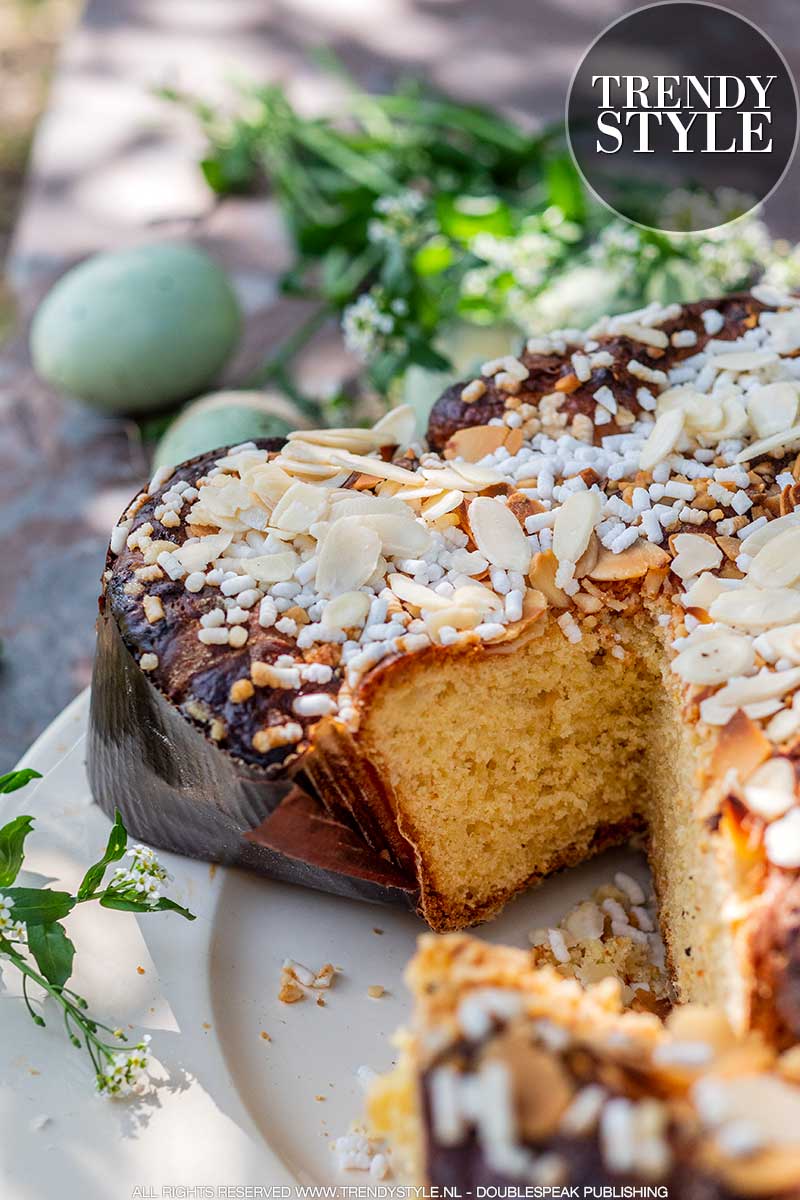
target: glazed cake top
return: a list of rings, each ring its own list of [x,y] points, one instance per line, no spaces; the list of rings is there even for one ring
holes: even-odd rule
[[[656,1016],[621,1012],[617,982],[608,979],[586,991],[548,969],[533,970],[525,951],[490,945],[464,935],[424,937],[408,972],[415,995],[414,1064],[423,1084],[427,1176],[432,1184],[459,1183],[465,1190],[479,1183],[527,1182],[549,1187],[609,1184],[621,1178],[663,1186],[674,1196],[797,1195],[800,1184],[800,1058],[796,1047],[777,1057],[755,1033],[736,1040],[722,1014],[697,1006],[678,1006],[663,1024]]]
[[[800,822],[793,751],[800,723],[800,300],[762,286],[745,296],[644,310],[603,320],[586,332],[567,330],[529,341],[523,353],[485,363],[478,378],[449,387],[431,413],[427,444],[416,440],[410,408],[393,409],[372,428],[305,430],[290,434],[286,443],[247,443],[159,473],[113,530],[105,591],[128,646],[156,686],[223,747],[249,763],[277,771],[309,746],[318,722],[335,720],[355,731],[359,720],[359,686],[365,675],[405,655],[508,641],[552,612],[565,638],[580,642],[582,624],[644,605],[654,608],[690,718],[727,736],[729,781],[763,833],[768,858],[780,868],[800,867]]]

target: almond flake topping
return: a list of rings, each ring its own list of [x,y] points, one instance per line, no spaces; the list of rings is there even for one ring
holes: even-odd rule
[[[790,869],[800,867],[800,808],[795,807],[784,816],[767,827],[764,836],[765,847],[769,860],[777,866]],[[800,1122],[800,1111],[796,1119]],[[795,1137],[798,1126],[795,1124]]]
[[[601,497],[597,491],[582,491],[571,494],[558,510],[556,514],[553,532],[553,551],[559,562],[576,564],[586,550],[593,531],[601,513]]]
[[[752,632],[758,632],[800,620],[800,592],[787,589],[760,590],[754,587],[745,587],[733,591],[721,593],[713,602],[709,610],[712,619]]]
[[[758,441],[752,442],[736,455],[735,462],[740,463],[749,462],[770,452],[784,448],[794,442],[800,441],[800,424],[796,424],[783,432],[775,434]]]
[[[747,408],[752,427],[758,439],[764,439],[790,429],[796,420],[799,400],[798,386],[795,382],[779,381],[755,389],[748,395]]]
[[[748,567],[748,577],[761,588],[782,588],[792,586],[800,577],[800,525],[780,532],[760,549]]]
[[[754,667],[755,655],[751,638],[716,627],[713,632],[699,638],[689,637],[686,645],[672,662],[672,667],[686,682],[697,685],[713,685],[723,683],[735,676],[747,674]],[[706,627],[699,626],[698,633]]]
[[[478,549],[490,563],[505,569],[526,573],[531,562],[531,551],[524,533],[514,514],[497,499],[477,497],[470,504],[468,512],[470,527]]]
[[[800,665],[800,624],[795,623],[770,630],[762,636],[764,640],[777,658],[785,658],[796,664]]]
[[[744,800],[751,811],[769,821],[773,820],[784,815],[795,803],[796,784],[794,767],[787,757],[774,757],[758,767],[748,779],[743,791]]]
[[[363,626],[368,614],[370,606],[370,598],[367,593],[359,591],[347,591],[341,593],[327,603],[322,614],[321,621],[324,626],[335,629],[349,629]]]
[[[684,413],[679,407],[663,412],[658,418],[640,452],[639,463],[640,469],[644,471],[651,470],[671,454],[680,440],[684,426]]]
[[[323,596],[334,597],[342,593],[356,590],[366,583],[377,567],[381,546],[380,538],[374,530],[361,525],[358,518],[343,518],[333,523],[325,536],[319,556],[316,575],[316,587]]]
[[[696,534],[678,534],[674,540],[674,548],[677,553],[672,562],[671,568],[683,581],[696,576],[702,572],[718,567],[722,561],[722,552],[713,540]]]
[[[519,390],[530,370],[511,355],[485,365],[507,408],[489,423],[452,430],[443,453],[425,448],[411,406],[392,409],[373,426],[293,431],[277,456],[249,442],[225,452],[195,481],[165,475],[150,520],[135,525],[145,494],[131,505],[113,536],[113,552],[134,554],[131,581],[156,634],[175,593],[189,601],[199,592],[198,638],[217,653],[242,647],[262,629],[286,639],[274,663],[252,663],[251,684],[304,691],[293,713],[302,719],[334,713],[354,730],[358,724],[357,682],[387,656],[437,645],[474,645],[512,640],[534,620],[557,621],[570,642],[612,614],[654,607],[671,652],[671,667],[685,688],[704,689],[700,718],[738,748],[733,760],[745,804],[765,823],[771,860],[778,866],[800,866],[793,765],[777,752],[800,734],[800,422],[800,383],[795,356],[800,347],[800,305],[780,293],[756,322],[742,322],[730,342],[726,306],[704,313],[705,333],[678,327],[669,336],[658,326],[681,317],[679,306],[648,305],[643,311],[601,321],[585,336],[566,330],[531,344],[530,352],[570,359],[552,393]],[[629,411],[607,386],[596,389],[592,415],[568,411],[576,391],[598,370],[622,365],[604,339],[627,335],[653,349],[653,366],[631,359],[627,373],[649,385],[637,388],[638,412]],[[284,724],[263,728],[252,739],[258,751],[302,739],[302,727],[287,716]],[[158,539],[157,522],[184,535],[183,545]],[[145,583],[167,577],[163,598],[146,595]],[[462,400],[476,399],[487,383],[480,379],[465,387]],[[341,677],[339,693],[304,689],[307,683],[323,686]],[[672,354],[671,348],[696,347],[686,356]],[[744,755],[742,728],[752,732]]]

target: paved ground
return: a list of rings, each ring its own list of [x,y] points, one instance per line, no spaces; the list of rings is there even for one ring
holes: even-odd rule
[[[234,200],[214,207],[194,168],[198,137],[188,122],[149,94],[153,85],[166,81],[222,95],[230,75],[287,79],[297,100],[310,108],[336,105],[336,88],[310,63],[309,50],[321,44],[331,47],[364,84],[378,89],[399,72],[418,73],[460,97],[488,100],[540,120],[560,116],[568,80],[582,51],[610,19],[640,5],[632,0],[401,0],[90,0],[80,28],[65,47],[48,111],[37,136],[28,191],[12,247],[8,271],[19,296],[23,327],[47,286],[71,262],[89,252],[169,234],[191,235],[207,246],[231,269],[248,313],[248,336],[232,375],[297,319],[296,307],[275,300],[273,281],[285,258],[276,215],[263,200]],[[5,651],[0,673],[0,771],[7,769],[64,704],[89,681],[98,580],[108,530],[148,469],[134,426],[103,419],[40,386],[29,369],[24,329],[0,360],[0,629]],[[800,33],[795,0],[766,0],[756,8],[749,0],[728,0],[729,6],[756,18],[789,56],[798,74]],[[771,207],[776,227],[798,236],[796,170]],[[338,362],[334,340],[325,337],[308,371],[334,371]]]

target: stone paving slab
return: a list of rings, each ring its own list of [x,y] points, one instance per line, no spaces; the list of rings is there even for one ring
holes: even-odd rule
[[[247,334],[229,377],[238,378],[302,315],[301,307],[276,297],[275,278],[287,259],[277,214],[264,197],[213,202],[194,165],[201,141],[190,120],[151,95],[154,86],[166,82],[223,98],[230,77],[288,81],[294,100],[312,110],[336,107],[339,86],[315,67],[309,51],[322,44],[334,50],[363,85],[379,89],[399,73],[418,74],[459,97],[502,105],[532,120],[560,118],[568,80],[583,50],[612,18],[639,6],[638,0],[296,0],[90,0],[79,27],[64,48],[46,114],[38,130],[27,187],[7,270],[19,299],[22,332],[0,356],[0,629],[5,651],[0,673],[0,771],[8,769],[27,745],[89,679],[98,583],[108,531],[148,471],[145,455],[133,424],[101,417],[36,382],[27,356],[25,326],[47,286],[71,263],[93,251],[169,236],[192,236],[230,269],[247,314]],[[800,31],[795,0],[768,0],[759,6],[740,0],[729,5],[758,20],[784,49],[796,72],[800,61]],[[323,335],[306,367],[317,380],[342,370],[342,355],[331,330]],[[796,168],[772,206],[776,226],[788,234],[798,233]]]

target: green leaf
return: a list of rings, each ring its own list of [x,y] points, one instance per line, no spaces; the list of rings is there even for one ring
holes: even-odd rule
[[[15,920],[23,922],[29,926],[47,924],[57,921],[67,915],[75,905],[76,899],[68,893],[46,889],[13,887],[5,889],[3,894],[13,901],[12,915]]]
[[[453,196],[441,195],[436,198],[436,211],[441,230],[446,235],[457,241],[467,244],[479,233],[487,233],[500,237],[509,237],[513,232],[513,224],[508,206],[497,197],[489,195],[477,196]]]
[[[127,848],[127,833],[120,814],[116,809],[114,823],[110,832],[105,852],[101,859],[88,869],[77,892],[77,899],[85,900],[94,894],[102,881],[107,866],[111,863],[120,860],[123,856]]]
[[[148,903],[144,898],[140,899],[119,895],[111,894],[107,892],[100,899],[100,905],[108,909],[144,913],[150,913],[158,911],[174,911],[190,920],[197,919],[188,909],[165,897],[160,898],[155,904]]]
[[[57,922],[31,926],[28,932],[28,947],[42,974],[49,982],[57,987],[62,987],[71,976],[75,949],[74,945],[67,935],[63,926]]]
[[[0,887],[6,887],[13,883],[17,876],[22,865],[24,854],[24,842],[27,835],[31,830],[34,818],[25,814],[15,818],[0,829]]]
[[[425,277],[439,274],[452,265],[455,257],[452,246],[445,238],[436,236],[432,238],[418,250],[414,257],[413,264],[418,275]]]
[[[0,794],[7,794],[19,789],[26,785],[30,780],[35,779],[42,778],[41,774],[37,771],[30,768],[10,772],[0,777]]]
[[[586,201],[582,181],[572,161],[567,154],[555,156],[546,162],[545,175],[549,202],[559,208],[570,221],[583,222],[586,214]]]

